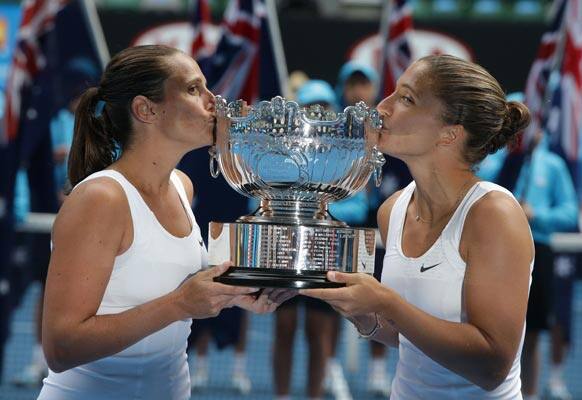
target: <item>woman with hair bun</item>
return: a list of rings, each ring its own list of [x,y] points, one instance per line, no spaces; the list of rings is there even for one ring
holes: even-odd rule
[[[386,200],[378,211],[378,225],[386,248],[381,283],[366,274],[327,273],[331,281],[346,283],[344,288],[300,290],[300,293],[326,300],[354,324],[362,336],[399,348],[399,359],[390,399],[521,399],[520,356],[524,334],[526,310],[534,256],[534,246],[527,219],[520,205],[510,192],[495,184],[479,180],[474,173],[475,166],[488,154],[515,141],[517,134],[527,126],[530,118],[528,110],[522,103],[508,101],[498,82],[481,66],[447,55],[423,57],[410,66],[398,80],[395,92],[381,102],[377,108],[383,120],[378,146],[380,151],[405,161],[414,179],[412,183]]]

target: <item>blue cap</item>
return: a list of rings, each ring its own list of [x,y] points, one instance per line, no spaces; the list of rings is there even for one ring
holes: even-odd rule
[[[331,105],[335,110],[336,106],[336,100],[334,92],[330,84],[322,80],[309,80],[298,89],[296,96],[297,101],[300,105],[304,105],[325,103]]]
[[[524,100],[524,93],[522,92],[511,92],[513,93],[508,93],[506,96],[506,101],[512,101],[523,102]]]
[[[363,63],[359,61],[353,60],[344,64],[341,68],[338,75],[338,83],[343,85],[348,78],[352,75],[357,72],[362,73],[366,77],[373,83],[377,83],[378,79],[378,75],[376,70],[369,65]]]
[[[351,60],[344,64],[341,68],[339,72],[335,91],[341,105],[343,108],[345,105],[345,101],[343,97],[343,94],[346,80],[355,73],[359,72],[369,79],[372,84],[376,85],[379,81],[379,77],[377,72],[374,68],[369,65],[356,60]]]

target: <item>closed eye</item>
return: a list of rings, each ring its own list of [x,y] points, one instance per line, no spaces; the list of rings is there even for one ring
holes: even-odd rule
[[[413,101],[412,97],[405,95],[401,95],[399,98],[399,100],[403,102],[405,104],[409,105],[413,105],[414,103],[414,99]]]

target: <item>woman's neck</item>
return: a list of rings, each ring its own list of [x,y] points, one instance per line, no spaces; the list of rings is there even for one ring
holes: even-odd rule
[[[170,175],[184,154],[173,151],[162,146],[145,143],[139,143],[123,152],[122,156],[111,167],[121,172],[137,188],[143,193],[155,195],[167,190]]]
[[[430,168],[411,168],[411,172],[416,184],[416,187],[411,207],[416,220],[428,224],[437,225],[453,213],[467,193],[478,179],[471,170],[466,167],[450,168],[436,168],[433,166]]]

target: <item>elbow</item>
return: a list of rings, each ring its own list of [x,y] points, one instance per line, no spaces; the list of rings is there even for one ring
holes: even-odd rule
[[[71,368],[68,364],[66,357],[63,352],[58,350],[55,346],[51,346],[43,343],[43,349],[45,356],[47,364],[50,370],[54,372],[59,373],[63,372]]]
[[[482,373],[474,383],[484,390],[489,392],[494,390],[500,386],[506,379],[511,369],[513,363],[513,359],[502,358],[491,362],[486,367],[482,369]]]
[[[70,352],[66,350],[71,347],[65,342],[54,340],[43,340],[42,347],[48,367],[52,372],[61,373],[74,367],[78,364],[72,360]]]

